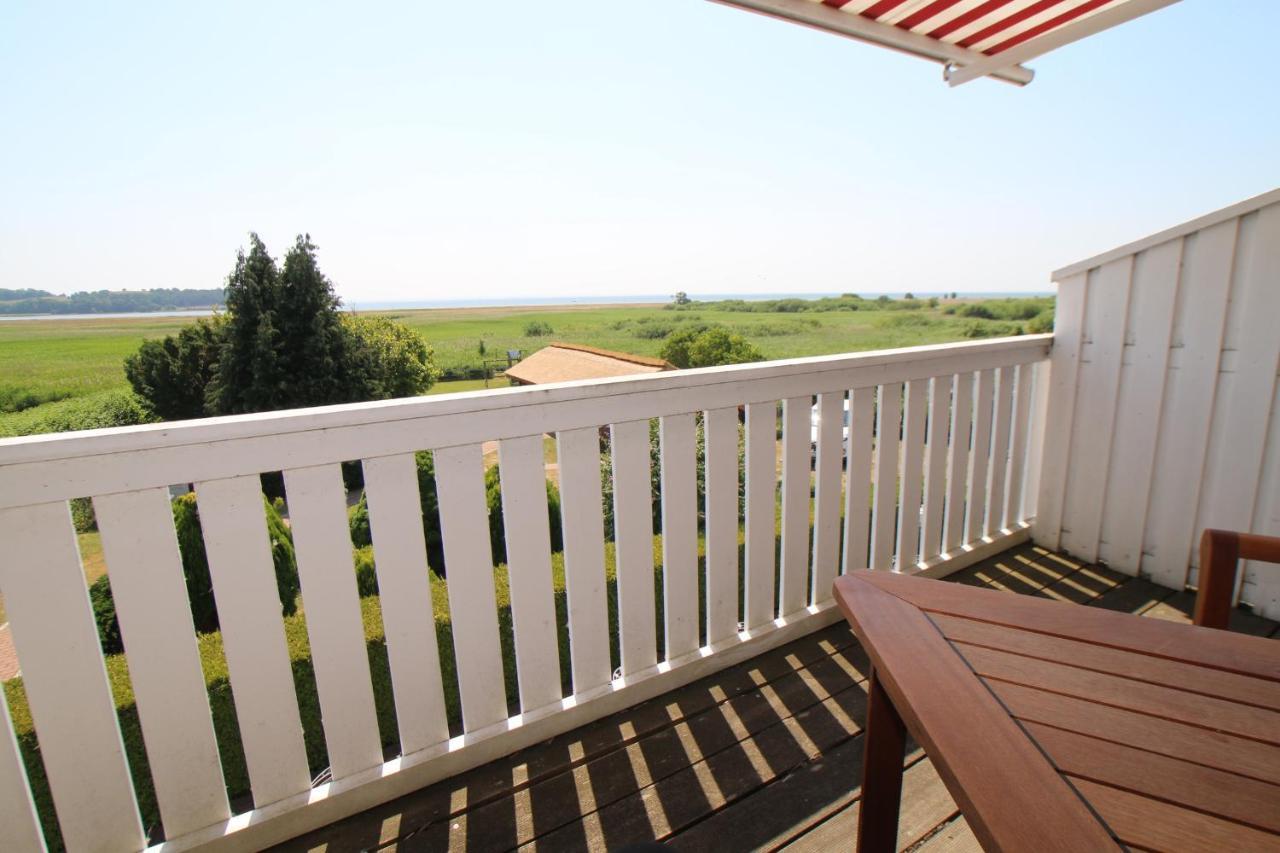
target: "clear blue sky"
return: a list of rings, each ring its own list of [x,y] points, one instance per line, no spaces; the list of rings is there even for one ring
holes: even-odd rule
[[[322,266],[348,300],[754,291],[1044,290],[1055,267],[1280,185],[1280,104],[1274,48],[1280,9],[1275,0],[1189,0],[1031,63],[1039,74],[1026,89],[986,80],[949,90],[932,63],[698,0],[354,3],[7,3],[0,5],[0,286],[71,289],[219,286],[250,229],[281,255],[295,233],[308,230],[320,247]]]

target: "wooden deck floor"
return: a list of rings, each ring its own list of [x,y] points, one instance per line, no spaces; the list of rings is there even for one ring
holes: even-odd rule
[[[292,841],[279,849],[342,851],[377,849],[424,850],[465,849],[491,851],[538,847],[547,850],[615,850],[631,842],[658,839],[678,851],[849,849],[856,827],[868,663],[848,628],[841,623],[654,700]],[[952,576],[955,581],[1132,612],[1148,617],[1188,621],[1194,597],[1025,544]],[[938,853],[979,848],[929,760],[912,745],[908,748],[898,848]],[[1280,636],[1280,624],[1240,611],[1233,618],[1233,629],[1264,636]]]

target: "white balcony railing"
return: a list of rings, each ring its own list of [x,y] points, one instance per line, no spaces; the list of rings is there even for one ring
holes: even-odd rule
[[[69,849],[142,849],[148,842],[140,816],[138,751],[127,752],[89,601],[67,501],[93,497],[122,633],[149,778],[169,849],[215,842],[242,849],[285,839],[666,691],[834,621],[830,584],[839,571],[858,566],[945,574],[1024,539],[1034,495],[1044,382],[1039,376],[1051,335],[699,370],[629,378],[0,441],[0,580],[60,836]],[[169,486],[195,484],[252,807],[235,815],[224,769],[228,747],[215,733],[170,510]],[[315,787],[279,608],[258,474],[283,470],[330,780]],[[399,753],[387,760],[352,560],[340,462],[363,461]],[[434,452],[460,713],[452,738],[433,612],[413,453]],[[482,441],[499,441],[517,695],[507,696],[483,480]],[[7,713],[0,734],[0,849],[26,849],[39,843],[40,823]],[[543,434],[557,439],[567,603],[557,618],[544,487]],[[655,590],[649,420],[661,419],[661,586]],[[610,547],[602,524],[600,428],[609,427],[615,523]],[[705,561],[700,568],[695,453],[697,416],[705,433]],[[611,635],[606,553],[616,558],[617,637]],[[822,415],[812,463],[810,411],[815,399]],[[559,648],[567,631],[568,677],[562,681]],[[851,407],[846,451],[840,421],[846,397]],[[745,423],[744,464],[737,465],[740,420]],[[744,518],[738,518],[739,478],[745,478]]]

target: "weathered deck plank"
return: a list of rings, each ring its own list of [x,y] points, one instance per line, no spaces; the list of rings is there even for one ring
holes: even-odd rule
[[[849,846],[856,830],[868,661],[845,624],[838,624],[661,697],[295,840],[280,849],[340,851],[376,849],[534,849],[604,850],[643,840],[663,840],[677,850],[764,849],[815,850]],[[1026,543],[951,576],[957,582],[1188,622],[1190,596]],[[977,851],[977,843],[927,758],[909,745],[898,849],[942,853]],[[1280,626],[1242,611],[1233,616],[1233,629],[1276,636]]]

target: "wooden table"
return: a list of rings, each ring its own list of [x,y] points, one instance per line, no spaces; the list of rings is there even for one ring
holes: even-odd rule
[[[881,572],[855,571],[835,582],[835,597],[872,662],[858,845],[864,851],[894,850],[906,733],[924,748],[985,850],[1112,850],[1120,845],[1159,850],[1280,850],[1280,642],[996,591]]]

